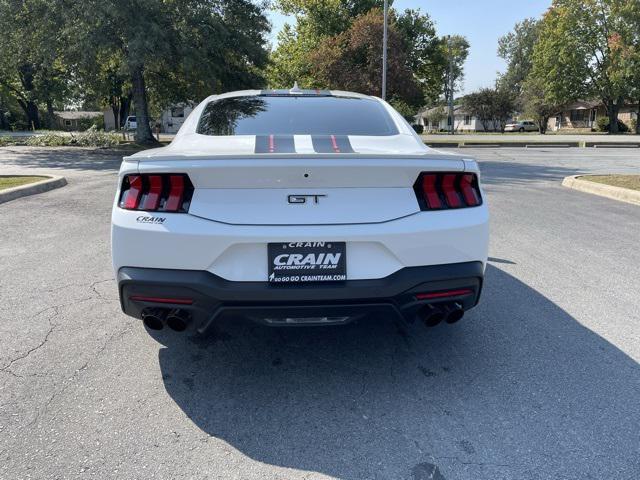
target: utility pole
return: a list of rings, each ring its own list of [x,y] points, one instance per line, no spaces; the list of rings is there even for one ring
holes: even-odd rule
[[[449,95],[448,102],[448,113],[450,121],[449,129],[451,135],[454,135],[454,126],[455,122],[454,111],[453,99],[454,93],[454,83],[453,68],[454,64],[453,57],[452,45],[451,36],[449,35],[447,40],[448,44],[449,68],[448,83],[449,81],[448,90]]]
[[[386,101],[387,79],[387,39],[388,33],[387,29],[388,17],[388,0],[384,0],[384,6],[383,15],[384,19],[383,32],[383,55],[382,78],[382,99]]]

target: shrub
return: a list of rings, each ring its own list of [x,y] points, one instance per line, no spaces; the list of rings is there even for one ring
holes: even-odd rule
[[[424,132],[424,127],[423,125],[415,124],[411,126],[413,127],[413,128],[416,133],[421,134]]]
[[[62,133],[46,133],[29,137],[26,141],[25,144],[29,146],[38,146],[42,147],[59,146],[65,146],[71,144],[71,137]]]
[[[120,136],[115,133],[110,133],[97,130],[95,125],[84,132],[68,134],[57,132],[53,132],[37,135],[30,137],[26,140],[25,144],[31,146],[51,147],[66,146],[97,147],[104,148],[113,147],[119,144],[120,140]]]
[[[631,119],[630,126],[631,127],[630,130],[635,133],[637,130],[638,121],[636,118],[632,118],[634,119]]]
[[[13,144],[14,143],[12,138],[8,136],[0,136],[0,147],[8,146]]]
[[[72,143],[79,146],[88,147],[100,147],[102,148],[113,147],[119,144],[120,140],[119,134],[99,131],[95,125],[90,128],[87,131],[72,135]]]
[[[597,130],[601,132],[609,132],[609,117],[600,117],[597,121]],[[618,127],[618,133],[625,133],[629,131],[629,127],[623,122],[618,119],[617,121]]]
[[[88,130],[93,127],[99,130],[104,130],[104,118],[102,115],[97,117],[89,118],[82,118],[77,120],[77,127],[74,129],[77,131],[84,131]]]

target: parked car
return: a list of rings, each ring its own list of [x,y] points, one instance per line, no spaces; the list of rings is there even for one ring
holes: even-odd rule
[[[510,123],[505,126],[505,132],[518,132],[522,133],[525,132],[538,131],[538,127],[536,123],[532,121],[519,121],[514,123]]]
[[[237,92],[206,98],[188,117],[170,145],[123,158],[112,214],[112,255],[122,309],[126,314],[143,320],[148,329],[196,330],[202,333],[223,316],[246,317],[270,326],[343,324],[375,312],[412,322],[418,318],[430,326],[458,321],[479,301],[488,251],[488,210],[481,191],[479,165],[470,158],[441,153],[426,147],[402,116],[381,99],[353,93],[293,89]]]
[[[135,130],[136,130],[137,126],[137,123],[136,116],[128,116],[125,122],[125,123],[124,127],[126,131]]]

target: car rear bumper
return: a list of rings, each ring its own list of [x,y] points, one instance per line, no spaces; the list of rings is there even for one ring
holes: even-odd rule
[[[482,287],[484,268],[482,261],[440,265],[406,267],[382,279],[348,280],[343,282],[294,285],[271,284],[267,282],[240,282],[226,280],[207,271],[179,270],[124,267],[118,270],[118,284],[121,306],[125,313],[136,318],[142,318],[147,309],[180,310],[189,314],[189,328],[203,332],[217,320],[227,315],[249,318],[270,325],[314,325],[332,323],[345,323],[369,313],[385,313],[411,321],[417,318],[427,305],[456,304],[466,311],[477,304]]]

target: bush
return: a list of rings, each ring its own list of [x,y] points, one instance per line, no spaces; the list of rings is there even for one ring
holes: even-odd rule
[[[72,135],[72,143],[78,146],[89,147],[99,147],[104,148],[117,146],[121,140],[119,134],[99,131],[95,125],[90,128],[87,131]]]
[[[99,130],[104,130],[104,116],[97,116],[99,117],[87,118],[82,118],[77,120],[77,127],[73,130],[78,131],[84,131],[88,130],[93,127]]]
[[[609,132],[609,117],[600,117],[597,121],[597,130],[601,132]],[[629,132],[629,127],[623,122],[618,119],[617,121],[618,127],[618,133],[624,133]]]
[[[13,144],[13,140],[11,137],[7,136],[0,136],[0,147],[8,146]]]
[[[46,133],[29,137],[26,141],[25,144],[29,146],[35,146],[46,147],[55,146],[53,147],[61,146],[65,146],[71,144],[71,137],[67,135],[60,133]]]
[[[634,118],[633,120],[632,118],[630,124],[631,122],[630,128],[631,126],[630,130],[635,133],[637,130],[637,124],[638,120]]]
[[[424,132],[424,127],[423,125],[415,124],[411,126],[413,127],[413,128],[416,133],[421,134]]]
[[[28,138],[25,143],[29,146],[51,147],[66,146],[97,147],[104,148],[113,147],[119,144],[120,140],[120,136],[115,133],[110,133],[97,130],[95,125],[86,131],[74,134],[56,133],[47,133],[33,136]]]

